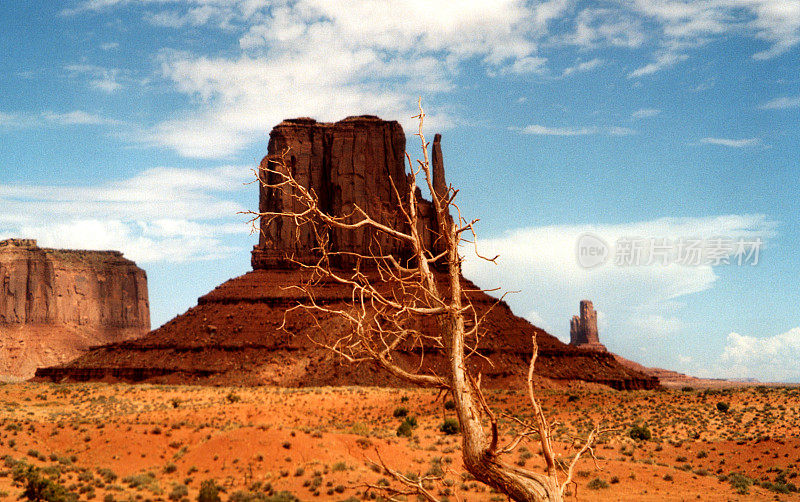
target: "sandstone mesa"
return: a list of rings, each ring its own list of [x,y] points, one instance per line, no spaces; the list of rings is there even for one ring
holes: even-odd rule
[[[93,251],[40,248],[34,239],[9,239],[0,242],[0,380],[20,380],[32,377],[37,367],[53,365],[71,360],[90,347],[143,336],[150,330],[150,321],[146,273],[117,251]]]

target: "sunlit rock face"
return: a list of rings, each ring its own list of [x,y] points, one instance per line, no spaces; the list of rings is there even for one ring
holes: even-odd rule
[[[579,315],[572,318],[570,324],[570,345],[581,348],[602,351],[607,351],[606,347],[600,343],[597,322],[597,312],[594,310],[592,302],[588,300],[582,300],[580,303]]]
[[[40,248],[33,239],[9,239],[0,242],[0,379],[11,380],[30,378],[37,368],[71,360],[92,346],[143,336],[150,328],[147,279],[144,271],[115,251],[89,251]]]
[[[346,216],[352,214],[356,206],[378,221],[394,228],[403,229],[408,225],[398,208],[398,197],[408,202],[411,188],[407,176],[405,153],[406,137],[399,122],[382,120],[373,116],[354,116],[335,123],[323,123],[307,118],[289,119],[280,123],[271,132],[267,155],[261,163],[261,179],[271,186],[281,181],[281,176],[274,171],[290,171],[299,183],[317,195],[322,210],[333,216]],[[292,262],[315,263],[318,258],[314,251],[318,246],[312,228],[308,225],[298,227],[290,218],[263,218],[261,222],[260,239],[252,254],[253,269],[276,268],[291,268]],[[406,243],[369,229],[348,230],[335,229],[330,232],[329,250],[334,253],[342,253],[335,258],[336,266],[347,267],[352,265],[357,254],[368,255],[378,251],[403,259],[411,255]],[[289,212],[302,210],[289,191],[261,186],[259,207],[261,212]],[[430,249],[435,248],[435,215],[431,204],[416,190],[420,232]],[[446,190],[440,149],[435,164],[437,185],[442,191]]]

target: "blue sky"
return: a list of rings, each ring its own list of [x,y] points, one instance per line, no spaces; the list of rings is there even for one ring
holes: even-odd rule
[[[679,0],[438,2],[203,0],[98,0],[31,3],[13,0],[0,4],[0,237],[30,236],[49,246],[120,249],[148,271],[154,328],[192,306],[198,297],[230,277],[247,272],[254,238],[239,212],[257,207],[251,170],[265,153],[269,130],[283,118],[309,116],[328,121],[366,112],[401,121],[409,133],[417,97],[421,96],[429,114],[428,132],[442,132],[448,181],[460,190],[460,205],[465,215],[479,218],[482,246],[502,254],[498,267],[469,260],[464,270],[481,285],[519,291],[508,299],[515,311],[567,340],[569,320],[581,299],[591,298],[600,314],[601,339],[611,350],[640,362],[703,375],[800,382],[800,291],[797,287],[800,131],[800,2],[781,0]],[[758,265],[661,265],[580,267],[575,257],[576,240],[588,232],[612,245],[622,238],[762,239]]]

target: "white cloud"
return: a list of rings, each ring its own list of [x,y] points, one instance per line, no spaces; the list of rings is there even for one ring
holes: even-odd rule
[[[0,127],[3,126],[9,127],[15,125],[19,119],[18,115],[14,114],[6,113],[0,111]]]
[[[226,36],[238,38],[238,47],[211,55],[201,49],[193,53],[161,52],[161,77],[178,92],[189,97],[191,105],[180,114],[153,127],[136,137],[145,143],[170,148],[188,157],[224,157],[239,151],[284,118],[299,115],[335,121],[349,114],[369,113],[395,118],[413,115],[417,96],[424,95],[429,102],[454,89],[463,72],[478,69],[493,77],[552,73],[564,76],[599,67],[603,62],[599,56],[555,72],[547,66],[557,59],[547,59],[539,47],[577,46],[580,50],[629,49],[646,47],[652,61],[629,72],[631,79],[654,74],[689,58],[688,52],[716,39],[733,36],[757,37],[771,44],[759,57],[771,57],[794,47],[800,39],[800,17],[794,3],[781,0],[710,0],[702,2],[679,0],[634,0],[581,9],[571,0],[547,0],[534,5],[523,0],[447,0],[433,5],[417,0],[354,0],[344,4],[330,0],[267,1],[257,0],[87,0],[63,12],[68,15],[118,8],[135,8],[143,20],[167,29],[183,30],[199,26],[226,31]],[[131,83],[129,76],[112,69],[82,65],[90,87],[110,94]],[[456,122],[452,111],[440,108],[439,125]]]
[[[653,117],[661,113],[661,110],[652,108],[642,108],[637,110],[631,114],[631,118],[634,119],[648,118]]]
[[[566,76],[570,75],[574,73],[585,72],[601,67],[604,63],[604,60],[599,58],[594,58],[594,59],[576,64],[563,70],[562,76]]]
[[[795,97],[784,97],[776,98],[765,103],[760,106],[761,109],[780,109],[793,108],[800,107],[800,95]]]
[[[346,9],[336,2],[313,0],[296,4],[281,4],[252,15],[242,27],[239,56],[210,58],[188,53],[164,51],[161,56],[161,75],[179,91],[198,100],[198,109],[157,125],[140,138],[147,143],[169,147],[190,157],[220,157],[235,153],[285,117],[310,116],[324,121],[339,120],[350,114],[372,114],[401,119],[406,128],[413,127],[414,103],[421,94],[434,101],[437,93],[450,91],[463,62],[477,60],[490,75],[540,73],[547,60],[537,54],[537,44],[530,33],[542,28],[553,15],[561,11],[563,2],[546,3],[529,11],[522,0],[505,0],[490,5],[480,1],[442,2],[435,8],[415,0],[405,0],[397,3],[349,2]],[[196,5],[177,18],[171,14],[157,19],[175,24],[204,23],[207,16],[194,16]],[[446,109],[430,118],[429,126],[442,128],[452,122]],[[244,16],[245,9],[239,3],[229,9],[231,23]]]
[[[769,49],[753,54],[754,59],[766,59],[778,56],[800,43],[800,3],[782,0],[747,0],[741,1],[719,0],[711,0],[700,2],[689,2],[682,0],[633,0],[633,9],[660,25],[662,32],[661,46],[690,48],[702,45],[715,37],[726,36],[730,34],[754,36],[772,44]]]
[[[6,113],[0,112],[0,127],[17,129],[26,128],[83,125],[119,125],[123,122],[81,110],[75,110],[68,112],[64,112],[44,111],[38,114],[20,113]]]
[[[739,148],[757,146],[761,144],[761,140],[758,138],[749,138],[739,139],[719,138],[707,137],[701,139],[699,143],[735,148]]]
[[[671,52],[665,52],[657,56],[654,62],[645,65],[636,69],[629,74],[630,79],[643,76],[651,75],[660,71],[673,66],[682,61],[688,59],[688,56]]]
[[[781,334],[768,337],[757,337],[732,333],[727,336],[727,343],[718,361],[705,376],[731,378],[755,378],[763,382],[800,382],[800,367],[797,363],[800,358],[800,326]]]
[[[584,127],[580,128],[568,127],[550,127],[536,124],[532,124],[524,127],[519,131],[525,134],[534,135],[565,136],[577,136],[593,134],[597,133],[597,128],[593,127]]]
[[[73,77],[86,77],[88,86],[92,89],[101,91],[110,94],[125,87],[121,81],[122,80],[126,81],[130,79],[124,76],[124,72],[115,68],[108,68],[87,64],[72,64],[64,67]]]
[[[101,44],[100,48],[103,50],[107,51],[112,50],[119,48],[119,43],[117,42],[109,42]]]
[[[658,262],[649,266],[615,266],[613,256],[603,265],[590,269],[581,268],[576,257],[579,236],[589,233],[596,235],[612,247],[620,238],[664,238],[674,242],[680,239],[726,237],[733,239],[762,239],[766,244],[775,234],[776,224],[762,215],[724,215],[712,217],[688,218],[668,218],[614,225],[545,226],[511,230],[498,237],[478,240],[478,245],[482,255],[500,255],[497,266],[472,257],[466,248],[464,274],[483,288],[502,287],[505,291],[521,291],[505,298],[516,312],[537,313],[537,322],[553,328],[552,334],[568,341],[569,318],[577,312],[578,302],[583,299],[593,300],[597,310],[603,312],[605,319],[601,340],[612,350],[631,356],[642,347],[646,348],[668,337],[690,336],[679,313],[686,296],[712,288],[718,278],[712,265],[685,266],[672,263],[663,265]]]
[[[752,8],[756,17],[750,23],[751,27],[757,31],[757,36],[773,44],[767,49],[754,55],[754,59],[768,59],[783,54],[800,43],[800,3],[795,1],[775,0],[761,0],[752,2]]]
[[[636,131],[630,128],[626,127],[613,126],[606,129],[609,134],[615,136],[626,136],[631,135],[636,133]]]
[[[517,59],[511,64],[502,68],[499,73],[502,74],[525,74],[544,73],[546,69],[545,65],[547,61],[547,58],[526,56],[522,58]],[[490,75],[494,75],[496,72],[490,70]]]
[[[233,15],[229,8],[222,6],[203,5],[194,7],[185,12],[175,11],[164,11],[146,14],[146,20],[156,26],[171,28],[182,28],[188,26],[203,26],[213,21],[217,25],[222,28],[230,28]]]
[[[38,239],[41,245],[55,247],[97,249],[118,249],[134,260],[144,262],[160,261],[177,262],[211,259],[229,255],[235,250],[223,243],[225,235],[248,233],[247,216],[236,214],[246,208],[229,198],[234,192],[251,189],[251,185],[244,185],[255,177],[251,169],[243,166],[224,166],[210,169],[153,168],[128,179],[92,186],[0,185],[0,233]],[[58,213],[59,219],[51,218]]]
[[[628,12],[606,8],[602,9],[588,8],[581,11],[575,19],[573,31],[566,36],[566,41],[584,48],[594,48],[611,46],[618,47],[635,48],[641,46],[647,38],[640,20],[633,16]]]
[[[60,125],[112,125],[119,124],[119,121],[99,116],[99,115],[79,110],[65,113],[57,113],[48,111],[42,113],[41,117],[44,121]]]
[[[533,135],[556,136],[581,136],[599,134],[603,133],[614,136],[625,136],[637,133],[632,129],[625,127],[614,126],[604,127],[591,126],[587,127],[553,127],[536,124],[532,124],[521,128],[512,128],[512,130],[517,130],[524,134]]]
[[[630,317],[629,321],[632,327],[638,329],[642,332],[663,337],[673,335],[679,333],[685,326],[684,322],[677,317],[673,316],[667,316],[656,314],[642,313],[638,313]]]
[[[114,92],[124,87],[118,82],[110,78],[106,78],[102,79],[95,79],[90,82],[91,88],[102,91],[109,94]]]

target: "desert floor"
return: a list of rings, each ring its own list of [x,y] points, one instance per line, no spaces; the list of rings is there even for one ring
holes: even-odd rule
[[[507,500],[474,481],[461,467],[459,436],[440,431],[444,418],[455,416],[444,399],[427,390],[367,388],[222,388],[112,384],[61,384],[25,383],[0,385],[0,499],[16,499],[23,491],[12,479],[22,475],[51,480],[82,500],[196,500],[202,481],[213,479],[223,489],[222,500],[296,500],[345,500],[382,499],[383,491],[366,485],[397,485],[376,463],[379,455],[387,465],[409,476],[440,478],[427,486],[442,500]],[[590,458],[580,462],[571,500],[683,500],[795,500],[800,479],[800,389],[754,387],[738,389],[619,392],[585,386],[581,388],[552,388],[539,391],[546,414],[553,421],[558,450],[566,458],[573,434],[583,435],[595,420],[619,427],[596,446],[597,467]],[[488,403],[497,411],[507,440],[522,429],[517,421],[531,418],[530,408],[522,391],[487,390]],[[533,469],[542,468],[536,441],[526,441],[506,458],[507,462]],[[417,419],[408,436],[397,436],[404,413]],[[631,438],[632,425],[646,426],[653,436],[648,440]]]

